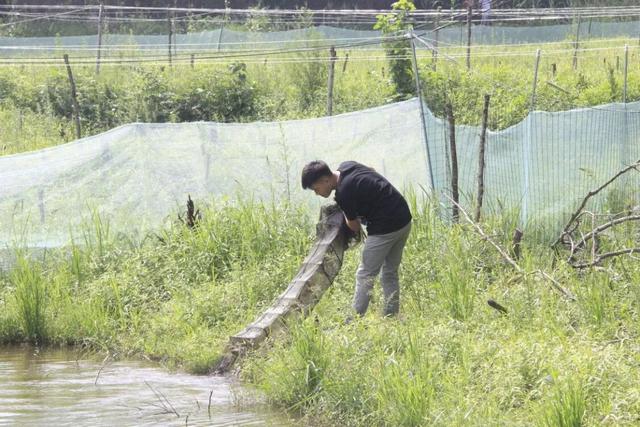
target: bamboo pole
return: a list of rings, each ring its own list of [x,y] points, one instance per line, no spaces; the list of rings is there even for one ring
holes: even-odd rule
[[[447,118],[449,125],[449,138],[451,162],[451,178],[452,196],[454,203],[452,206],[452,214],[453,222],[457,223],[459,220],[459,212],[458,208],[459,200],[458,175],[458,167],[456,143],[455,122],[455,118],[453,112],[453,107],[449,101],[445,106]]]
[[[73,112],[76,128],[76,135],[77,139],[81,139],[81,125],[80,120],[79,105],[77,100],[77,96],[76,87],[72,72],[69,61],[68,54],[64,54],[63,56],[67,71],[71,90],[72,106]]]
[[[100,70],[101,51],[102,45],[102,33],[103,29],[104,11],[104,7],[102,1],[99,6],[98,23],[97,47],[96,60],[96,74],[99,74]]]
[[[420,81],[418,65],[417,64],[417,60],[415,44],[415,37],[412,28],[409,33],[412,51],[413,69],[416,87],[416,94],[418,98],[420,115],[421,115],[421,121],[426,154],[427,166],[429,170],[429,178],[432,191],[435,191],[433,172],[429,147],[427,129],[425,119],[425,115],[422,97],[421,85]]]
[[[334,46],[331,46],[329,53],[330,53],[330,57],[328,75],[328,86],[327,109],[327,115],[330,116],[332,115],[333,99],[334,79],[335,67],[335,63],[337,59],[336,51]]]
[[[479,157],[478,174],[477,179],[478,189],[475,216],[474,220],[476,223],[480,221],[484,192],[484,182],[485,160],[486,133],[488,122],[488,114],[490,98],[490,95],[484,94],[484,100],[482,126],[480,138]]]

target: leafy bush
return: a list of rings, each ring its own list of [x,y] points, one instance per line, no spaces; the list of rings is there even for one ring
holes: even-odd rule
[[[175,118],[179,121],[217,121],[221,122],[248,121],[254,118],[257,113],[257,91],[247,76],[246,64],[242,63],[235,63],[229,66],[228,73],[216,72],[212,74],[199,75],[198,77],[186,91],[177,95],[174,105]]]

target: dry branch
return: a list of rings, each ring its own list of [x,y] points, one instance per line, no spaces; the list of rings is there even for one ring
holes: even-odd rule
[[[474,228],[477,233],[492,245],[496,249],[506,262],[512,266],[518,273],[525,275],[526,273],[524,269],[518,265],[516,261],[512,259],[504,249],[490,238],[477,223],[473,221],[465,210],[457,203],[452,200],[449,196],[445,195],[450,201],[456,205],[463,216]],[[552,277],[547,273],[541,270],[535,270],[533,273],[550,282],[552,286],[570,300],[576,300],[576,297],[568,290],[563,287]]]
[[[627,254],[640,253],[640,248],[627,248],[598,255],[592,262],[579,264],[572,264],[573,268],[582,269],[587,268],[598,265],[604,259]]]
[[[590,198],[596,195],[622,175],[632,169],[638,171],[637,167],[640,166],[640,159],[634,163],[624,168],[618,172],[611,178],[606,182],[596,189],[588,192],[586,196],[582,201],[578,208],[572,215],[570,219],[564,228],[559,237],[555,240],[551,246],[554,247],[563,241],[565,237],[569,232],[573,225],[575,220],[579,217],[587,203]]]

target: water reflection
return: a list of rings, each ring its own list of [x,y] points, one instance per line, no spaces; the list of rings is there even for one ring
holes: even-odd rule
[[[31,347],[0,348],[0,426],[11,425],[83,426],[92,425],[119,426],[142,425],[214,425],[219,426],[260,425],[275,426],[294,425],[283,417],[273,413],[232,379],[216,377],[196,376],[179,373],[169,373],[154,364],[140,361],[115,361],[78,360],[78,352],[60,349],[41,351]]]

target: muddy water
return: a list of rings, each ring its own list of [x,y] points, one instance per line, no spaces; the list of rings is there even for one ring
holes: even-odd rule
[[[241,387],[236,381],[226,378],[171,373],[152,363],[135,361],[107,361],[78,358],[78,352],[66,350],[38,350],[32,347],[0,348],[0,426],[16,425],[35,426],[101,426],[192,425],[241,426],[245,425],[290,426],[294,423],[266,408],[255,394]]]

